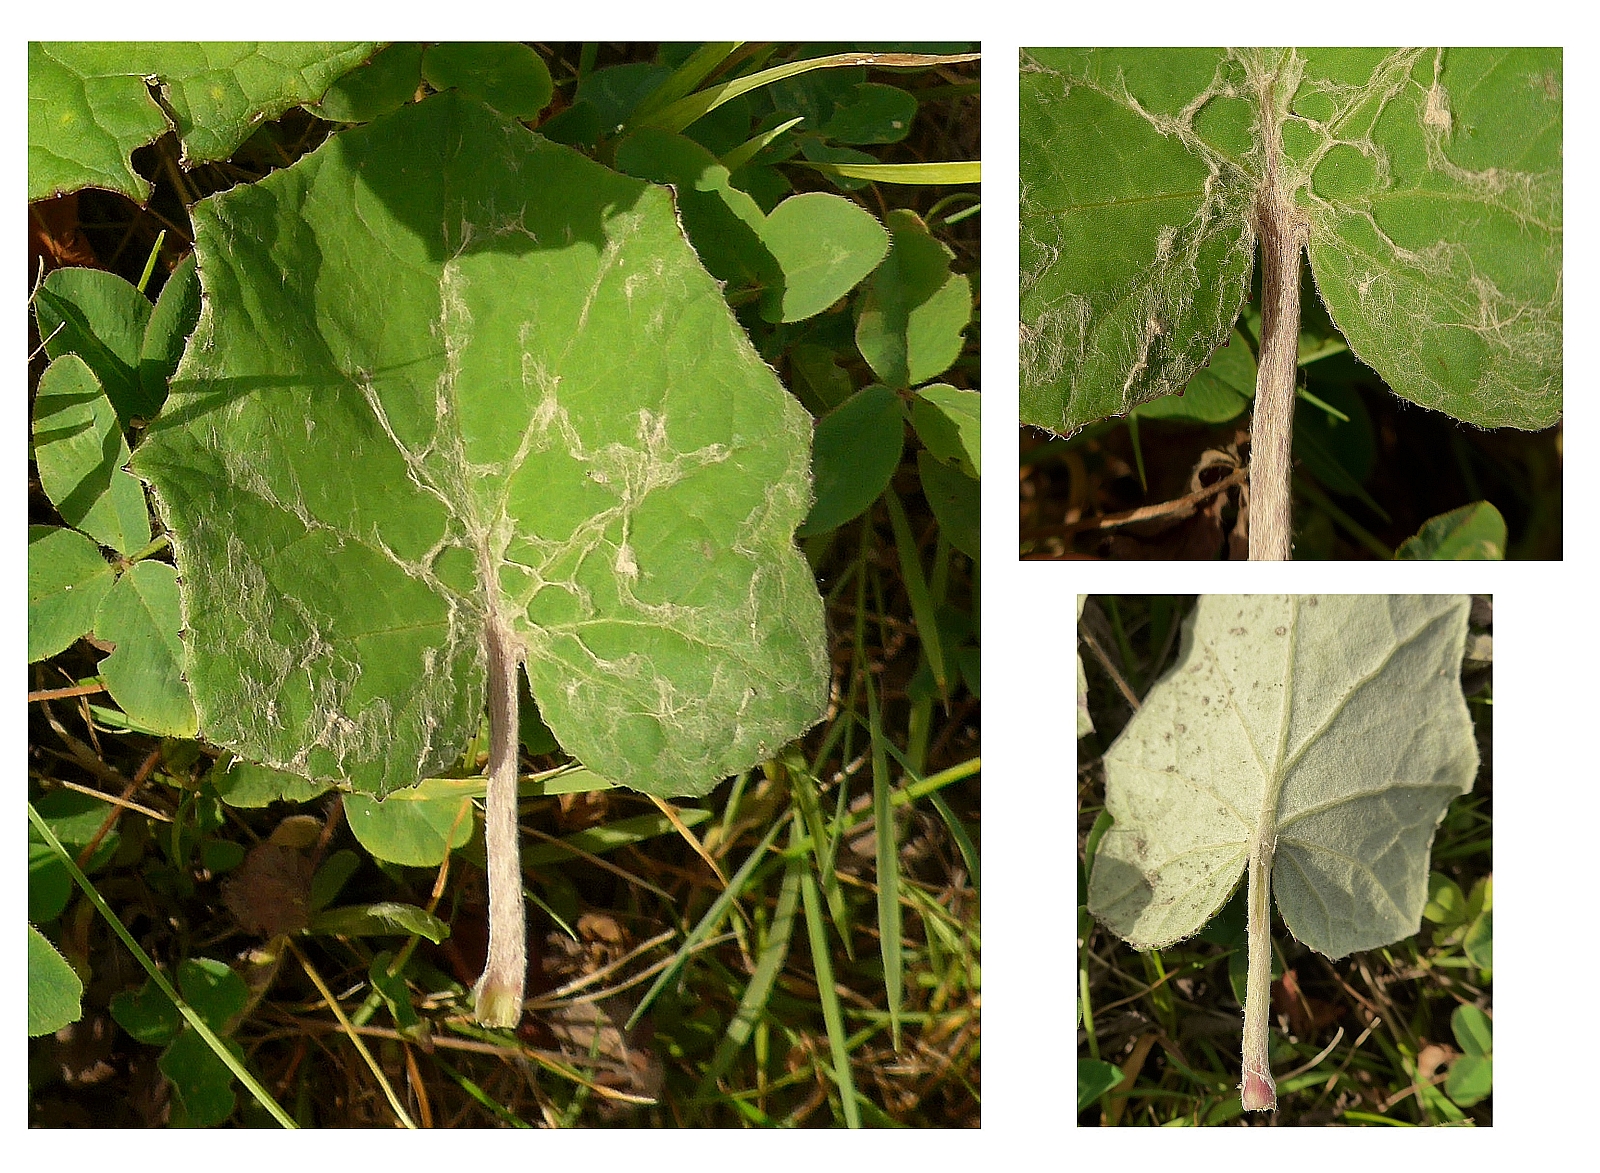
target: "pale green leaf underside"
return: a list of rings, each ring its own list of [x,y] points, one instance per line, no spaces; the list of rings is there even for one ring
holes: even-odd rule
[[[1429,847],[1449,800],[1470,789],[1479,760],[1459,680],[1469,601],[1465,596],[1203,596],[1186,622],[1179,661],[1154,687],[1105,758],[1107,807],[1116,822],[1100,843],[1089,889],[1089,911],[1138,948],[1162,947],[1197,932],[1224,903],[1243,874],[1253,835],[1277,845],[1271,885],[1284,921],[1298,940],[1332,958],[1415,934],[1426,899]]]
[[[1545,427],[1559,418],[1562,398],[1562,56],[1559,49],[1024,50],[1021,86],[1022,421],[1064,433],[1181,388],[1222,341],[1247,295],[1255,244],[1249,212],[1264,173],[1264,93],[1284,106],[1280,135],[1284,181],[1309,225],[1308,253],[1317,288],[1355,355],[1377,371],[1398,395],[1481,426]]]
[[[189,675],[205,736],[263,764],[381,794],[436,772],[458,755],[484,711],[486,618],[498,612],[525,646],[531,692],[563,747],[606,779],[656,793],[698,793],[773,752],[820,716],[826,679],[821,600],[791,537],[809,502],[809,418],[759,359],[679,231],[669,191],[615,174],[454,94],[443,94],[336,137],[289,169],[196,205],[194,215],[205,305],[164,411],[133,458],[165,509],[183,578]]]

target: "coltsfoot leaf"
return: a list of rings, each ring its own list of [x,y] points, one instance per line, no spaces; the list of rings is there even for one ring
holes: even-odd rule
[[[1060,433],[1181,389],[1224,340],[1248,295],[1257,232],[1256,195],[1268,187],[1286,193],[1303,225],[1315,285],[1351,351],[1407,399],[1483,427],[1544,428],[1562,410],[1563,184],[1561,49],[1027,49],[1021,61],[1021,418]]]
[[[542,715],[565,749],[608,780],[658,794],[697,794],[774,752],[821,716],[827,673],[820,596],[791,536],[809,506],[809,419],[755,352],[681,234],[668,190],[619,175],[459,95],[447,92],[336,136],[289,168],[199,203],[192,213],[205,304],[165,408],[133,456],[171,527],[183,591],[187,672],[204,736],[252,761],[381,796],[439,771],[456,757],[482,719],[490,618],[510,625]]]
[[[142,202],[150,196],[150,184],[131,167],[131,153],[175,128],[187,163],[226,158],[261,123],[302,102],[318,100],[332,81],[373,54],[374,43],[204,42],[34,42],[29,44],[29,200],[89,187],[118,191]],[[152,83],[160,89],[160,103],[150,92]]]
[[[1271,885],[1285,923],[1299,941],[1333,959],[1417,933],[1428,892],[1429,848],[1449,801],[1470,789],[1479,764],[1474,733],[1458,681],[1470,600],[1465,596],[1203,596],[1186,622],[1176,666],[1154,687],[1105,758],[1107,807],[1116,822],[1100,843],[1089,887],[1089,911],[1137,948],[1162,947],[1197,932],[1231,895],[1258,843],[1271,867]]]

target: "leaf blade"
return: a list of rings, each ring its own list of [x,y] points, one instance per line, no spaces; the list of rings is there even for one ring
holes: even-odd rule
[[[483,699],[482,623],[491,610],[509,616],[526,648],[528,677],[542,714],[565,748],[610,780],[658,793],[699,793],[775,750],[821,715],[826,674],[821,598],[790,537],[807,504],[807,419],[751,348],[680,234],[667,191],[619,176],[451,92],[341,134],[288,169],[197,205],[194,215],[209,303],[159,418],[134,457],[166,508],[179,560],[210,570],[184,576],[191,677],[207,736],[269,766],[382,794],[444,769],[476,726]],[[385,296],[370,297],[367,256],[385,257]],[[302,251],[276,256],[267,242],[284,234]],[[408,170],[423,159],[439,172],[420,185]],[[238,302],[260,310],[230,317]]]
[[[1469,789],[1479,760],[1458,678],[1468,607],[1467,597],[1320,596],[1316,598],[1204,596],[1186,622],[1179,657],[1107,754],[1107,807],[1116,821],[1101,842],[1090,883],[1090,911],[1137,947],[1162,947],[1198,931],[1235,888],[1255,840],[1278,843],[1272,878],[1285,923],[1300,941],[1332,958],[1416,933],[1427,891],[1427,849],[1450,798]]]

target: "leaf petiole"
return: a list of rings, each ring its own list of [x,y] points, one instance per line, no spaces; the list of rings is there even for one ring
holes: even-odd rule
[[[1248,955],[1244,1027],[1242,1041],[1242,1070],[1241,1103],[1246,1111],[1265,1111],[1275,1108],[1275,1084],[1271,1074],[1269,1051],[1269,1019],[1271,976],[1270,905],[1270,877],[1274,844],[1257,837],[1252,845],[1249,862],[1247,927]]]
[[[517,819],[518,673],[519,659],[515,638],[498,612],[490,612],[485,631],[489,674],[490,754],[485,816],[485,840],[490,893],[488,954],[485,969],[474,989],[474,1016],[481,1025],[513,1029],[521,1020],[526,972],[526,928]]]
[[[1262,271],[1262,325],[1255,400],[1251,430],[1249,560],[1288,560],[1291,555],[1290,465],[1298,347],[1300,255],[1304,236],[1303,220],[1295,210],[1291,196],[1280,188],[1275,175],[1269,168],[1269,179],[1257,202]]]

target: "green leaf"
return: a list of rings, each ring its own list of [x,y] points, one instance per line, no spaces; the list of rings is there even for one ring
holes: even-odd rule
[[[833,185],[844,191],[859,191],[867,187],[872,180],[849,172],[863,168],[882,166],[873,155],[854,148],[834,145],[813,134],[802,134],[795,140],[805,161],[816,171],[827,176]]]
[[[1077,1109],[1080,1113],[1086,1110],[1104,1094],[1118,1086],[1124,1078],[1123,1072],[1116,1065],[1100,1060],[1079,1057],[1077,1067]]]
[[[139,201],[149,197],[149,183],[131,169],[132,151],[153,141],[167,131],[169,123],[137,70],[128,68],[126,45],[53,44],[30,41],[28,71],[28,199],[32,201],[91,186],[120,191]]]
[[[154,308],[140,290],[116,274],[97,269],[68,268],[52,271],[42,283],[34,300],[38,327],[47,354],[53,359],[77,354],[93,371],[111,402],[122,427],[153,417],[166,397],[167,385],[200,312],[200,293],[195,260],[192,254],[171,273]]]
[[[710,76],[718,71],[739,48],[742,42],[707,42],[694,47],[685,43],[663,44],[660,48],[660,63],[670,65],[676,63],[670,76],[651,92],[635,111],[636,117],[646,117],[651,113],[685,97]]]
[[[891,490],[885,494],[885,501],[894,533],[902,580],[911,606],[914,623],[935,684],[941,696],[948,697],[948,673],[938,619],[939,611],[923,568],[919,546],[897,494]]]
[[[536,755],[557,753],[561,750],[556,738],[544,722],[528,689],[526,675],[519,675],[518,739],[520,743],[528,753]]]
[[[1353,387],[1333,384],[1318,389],[1325,402],[1345,416],[1343,420],[1313,404],[1295,411],[1293,423],[1293,452],[1306,471],[1332,492],[1360,499],[1379,516],[1388,521],[1389,515],[1362,486],[1370,476],[1376,459],[1376,445],[1370,416],[1360,395]]]
[[[352,794],[345,797],[346,820],[357,839],[375,858],[407,866],[436,867],[450,851],[465,845],[472,835],[474,820],[469,800],[460,796],[431,797],[419,793],[420,789],[398,792],[383,800]]]
[[[1485,876],[1476,881],[1466,899],[1466,919],[1475,919],[1486,911],[1492,910],[1492,876]],[[1469,632],[1468,647],[1464,659],[1471,660],[1480,658],[1473,655],[1473,644],[1476,639],[1488,638],[1486,634],[1475,635]]]
[[[301,776],[230,758],[225,764],[211,770],[207,776],[222,801],[235,808],[263,808],[276,801],[300,803],[311,801],[331,788],[329,783],[312,781]]]
[[[773,103],[780,112],[805,114],[814,126],[822,123],[821,104],[804,100],[814,89],[832,94],[864,79],[865,70],[857,68],[865,63],[867,56],[857,52],[803,58],[729,80],[689,95],[661,109],[652,112],[643,123],[681,131],[723,104],[763,87],[769,87]],[[815,71],[841,69],[839,74],[822,73],[795,83],[789,80]]]
[[[882,144],[902,141],[909,133],[917,108],[917,100],[913,94],[897,87],[878,83],[864,82],[854,86],[837,100],[831,116],[821,128],[823,134],[836,142],[855,144]]]
[[[1249,143],[1250,108],[1242,100],[1220,97],[1207,104],[1206,137],[1163,132],[1159,119],[1175,120],[1218,73],[1217,53],[1202,49],[1117,51],[1024,49],[1020,84],[1021,288],[1021,419],[1063,433],[1183,388],[1228,335],[1248,293],[1254,251],[1247,218],[1256,183],[1230,160]]]
[[[1469,1055],[1481,1057],[1492,1055],[1492,1022],[1482,1010],[1473,1005],[1460,1005],[1453,1011],[1451,1021],[1452,1031],[1463,1052]]]
[[[798,343],[789,350],[789,370],[792,384],[804,402],[819,404],[818,415],[837,408],[855,392],[851,374],[838,364],[839,353],[830,347],[813,343]]]
[[[1225,423],[1240,416],[1253,400],[1256,377],[1255,357],[1241,334],[1235,329],[1226,344],[1212,355],[1207,365],[1197,371],[1182,391],[1143,402],[1132,413],[1141,419],[1168,419],[1210,425]]]
[[[301,103],[318,99],[333,80],[372,54],[373,43],[203,42],[32,42],[29,46],[29,200],[35,200],[86,187],[103,187],[144,203],[150,193],[150,184],[132,169],[130,154],[169,130],[169,111],[187,164],[227,158],[258,125]],[[149,78],[160,91],[160,101],[151,95]]]
[[[640,104],[658,92],[660,87],[670,79],[673,70],[664,65],[651,62],[631,62],[596,70],[580,79],[573,110],[588,107],[593,110],[598,133],[605,135],[613,134],[627,124]],[[639,125],[659,125],[653,118]],[[684,125],[667,128],[674,131],[682,130]]]
[[[111,695],[126,714],[143,728],[171,737],[193,737],[197,728],[197,716],[180,668],[183,657],[179,631],[182,622],[176,573],[172,567],[156,561],[142,561],[127,569],[103,601],[93,625],[96,637],[116,646],[98,669]]]
[[[65,910],[72,894],[72,879],[66,866],[39,834],[30,826],[29,845],[28,920],[40,924],[51,922]],[[93,796],[62,789],[43,793],[36,805],[36,810],[59,840],[74,849],[83,848],[91,842],[105,820],[109,809],[104,801]],[[110,860],[120,845],[120,832],[113,830],[104,837],[85,870],[95,872]]]
[[[35,810],[45,819],[51,830],[64,845],[79,849],[92,841],[111,810],[106,801],[93,795],[71,790],[53,790],[41,796],[35,804]]]
[[[146,327],[140,355],[141,402],[153,405],[152,411],[165,401],[168,383],[180,360],[188,337],[196,326],[200,312],[201,298],[196,258],[191,252],[171,273],[161,291]]]
[[[631,134],[617,146],[616,166],[629,175],[674,186],[685,230],[706,268],[717,278],[737,287],[781,287],[782,271],[762,239],[767,216],[748,194],[731,185],[729,172],[710,151],[685,136],[649,128]]]
[[[89,365],[76,355],[65,355],[51,363],[40,378],[34,409],[34,450],[41,486],[66,522],[92,536],[97,541],[126,555],[147,546],[152,535],[141,482],[124,470],[130,455],[114,410]]]
[[[1480,501],[1429,519],[1415,535],[1405,540],[1395,554],[1396,559],[1409,560],[1504,560],[1507,535],[1506,525],[1499,511],[1488,501]]]
[[[1308,252],[1320,293],[1354,353],[1405,398],[1482,426],[1545,427],[1562,409],[1562,55],[1559,49],[1477,49],[1395,51],[1310,50],[1293,112],[1327,121],[1324,135],[1287,140],[1297,166],[1311,171],[1298,199],[1313,217]],[[1309,80],[1322,76],[1362,86],[1334,108]]]
[[[93,541],[74,530],[48,526],[30,526],[28,556],[28,654],[30,663],[59,653],[92,629],[99,606],[114,584],[114,571]]]
[[[1458,1106],[1468,1107],[1481,1101],[1492,1093],[1493,1059],[1470,1056],[1459,1057],[1451,1066],[1445,1085],[1445,1092]]]
[[[316,914],[310,923],[309,931],[329,935],[357,936],[416,935],[437,944],[449,937],[449,926],[428,912],[413,905],[394,902],[381,902],[371,904],[330,909]]]
[[[824,162],[813,161],[811,165],[814,170],[830,176],[863,181],[863,183],[884,183],[910,185],[932,185],[977,184],[981,182],[981,164],[977,161],[887,164],[878,163]],[[857,157],[860,153],[841,151],[836,155]]]
[[[1488,1097],[1492,1091],[1492,1022],[1483,1011],[1472,1005],[1459,1005],[1451,1015],[1452,1031],[1464,1054],[1452,1064],[1445,1086],[1446,1093],[1458,1106],[1467,1107]]]
[[[971,316],[971,288],[967,277],[950,273],[953,252],[930,234],[916,213],[896,208],[887,215],[892,247],[864,290],[857,307],[856,344],[879,378],[891,387],[908,388],[944,373],[960,354],[964,339],[962,333]]]
[[[892,809],[892,796],[884,734],[875,690],[869,676],[866,682],[873,785],[874,837],[877,889],[877,919],[892,1047],[900,1051],[902,1003],[904,990],[904,964],[898,831]]]
[[[1489,970],[1493,965],[1493,910],[1486,910],[1473,920],[1462,940],[1463,950],[1469,960],[1480,969]]]
[[[1440,925],[1442,930],[1447,933],[1464,922],[1467,916],[1466,899],[1457,884],[1447,876],[1434,872],[1428,876],[1428,896],[1421,916]]]
[[[802,121],[799,117],[784,120],[753,135],[734,148],[718,156],[720,162],[731,172],[738,172],[748,164],[758,155]],[[773,149],[775,153],[784,151],[786,147],[781,145]],[[771,174],[771,168],[757,168],[762,172]],[[764,127],[771,119],[762,121]]]
[[[340,122],[367,122],[398,109],[414,98],[422,76],[422,58],[425,46],[420,43],[409,42],[391,45],[379,51],[366,62],[337,79],[318,102],[307,106],[308,111],[322,119]]]
[[[762,232],[763,241],[783,272],[782,286],[767,291],[761,311],[768,322],[796,322],[822,312],[857,285],[881,263],[889,249],[889,234],[872,215],[845,198],[824,192],[807,192],[784,199],[769,215]]]
[[[942,383],[919,388],[912,403],[911,419],[914,428],[928,451],[938,460],[954,466],[970,478],[979,479],[981,472],[981,396],[977,391],[957,389]]]
[[[616,174],[450,92],[338,135],[287,169],[203,201],[192,210],[208,311],[180,365],[168,404],[133,457],[163,507],[183,577],[189,677],[206,737],[253,761],[380,795],[444,769],[478,727],[484,705],[484,629],[491,616],[511,627],[544,719],[566,749],[609,780],[659,793],[701,793],[800,734],[822,711],[827,676],[820,597],[791,537],[807,503],[808,420],[755,353],[679,232],[669,192]]]
[[[1330,314],[1357,357],[1378,372],[1398,395],[1481,426],[1546,427],[1560,415],[1562,335],[1562,58],[1560,49],[1217,49],[1024,50],[1021,85],[1022,289],[1022,419],[1064,433],[1182,387],[1226,337],[1247,295],[1254,257],[1253,205],[1269,159],[1307,226],[1310,268]]]
[[[82,1017],[81,1001],[83,985],[73,968],[48,940],[31,923],[28,927],[28,1036],[35,1037],[50,1034]]]
[[[900,460],[904,443],[904,420],[900,399],[887,388],[875,385],[863,389],[817,422],[814,441],[816,498],[800,532],[803,537],[832,530],[864,512],[886,488]]]
[[[232,1115],[237,1105],[237,1098],[232,1086],[234,1077],[228,1066],[203,1038],[193,1030],[185,1030],[167,1048],[158,1059],[157,1066],[172,1083],[175,1099],[170,1123],[175,1127],[210,1127],[222,1123]],[[233,1039],[223,1039],[222,1043],[239,1059],[243,1058],[243,1049]]]
[[[1150,692],[1105,759],[1107,808],[1116,821],[1098,851],[1088,893],[1090,912],[1138,948],[1163,947],[1198,931],[1234,890],[1256,845],[1276,842],[1270,877],[1285,924],[1299,941],[1333,959],[1416,933],[1427,892],[1429,846],[1449,800],[1470,788],[1479,759],[1458,676],[1469,603],[1468,597],[1378,596],[1203,596],[1185,623],[1178,663]]]
[[[121,991],[111,998],[109,1009],[113,1019],[137,1041],[151,1045],[164,1045],[173,1040],[184,1027],[184,1019],[172,1000],[151,981],[147,980],[138,991]]]
[[[50,923],[64,912],[71,898],[72,882],[70,874],[50,847],[32,833],[30,827],[28,888],[27,895],[28,906],[27,913],[30,922]]]
[[[686,231],[705,265],[716,277],[735,286],[763,290],[763,314],[769,321],[797,321],[821,313],[862,280],[885,256],[888,236],[875,218],[847,200],[825,193],[809,193],[786,200],[767,215],[749,194],[733,185],[728,169],[706,148],[681,135],[647,127],[628,136],[617,148],[617,166],[630,175],[674,186]]]
[[[249,992],[244,980],[223,961],[207,958],[195,958],[182,961],[178,968],[178,988],[182,996],[208,1026],[219,1032],[224,1031],[231,1020],[243,1013],[249,1002]]]
[[[419,1043],[426,1039],[430,1033],[427,1025],[417,1016],[403,972],[390,972],[395,960],[392,952],[384,951],[375,956],[368,970],[369,980],[373,989],[384,1001],[401,1033]]]
[[[958,470],[936,459],[927,451],[918,452],[918,470],[924,493],[944,535],[951,545],[976,561],[981,557],[981,496],[979,482]]]
[[[360,867],[363,858],[356,852],[348,849],[342,849],[333,853],[316,871],[313,877],[308,902],[310,909],[315,912],[327,907],[342,889],[344,885]]]
[[[146,387],[141,376],[142,357],[153,304],[138,289],[118,275],[98,269],[68,268],[53,270],[42,283],[34,302],[38,328],[47,354],[54,360],[71,353],[80,356],[97,376],[124,427],[134,419],[152,417],[162,403],[161,393]]]
[[[437,90],[456,89],[512,118],[532,120],[551,102],[553,83],[547,66],[533,49],[520,43],[457,42],[432,44],[427,47],[422,62],[422,78]]]
[[[214,875],[219,875],[239,867],[245,859],[246,851],[244,846],[231,840],[206,838],[199,844],[200,860],[203,867]]]

